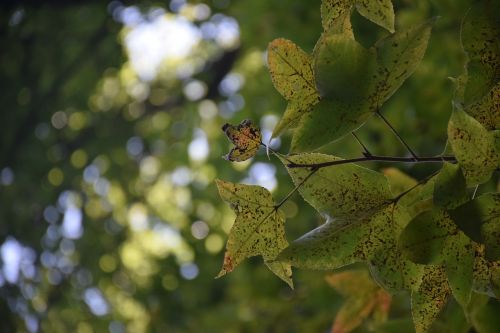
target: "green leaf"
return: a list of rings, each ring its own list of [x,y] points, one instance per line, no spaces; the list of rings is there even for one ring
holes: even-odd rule
[[[500,128],[500,82],[498,82],[486,95],[477,101],[467,106],[465,110],[469,115],[473,117],[479,122],[488,130],[494,130]]]
[[[444,163],[441,170],[437,176],[434,188],[434,204],[441,207],[452,209],[468,200],[468,195],[466,189],[466,184],[465,179],[459,165],[448,163]]]
[[[294,132],[290,149],[294,152],[299,152],[310,151],[341,138],[360,127],[374,113],[368,110],[368,106],[365,101],[361,100],[356,102],[342,102],[338,100],[322,100],[314,106],[312,112],[306,114],[302,118]]]
[[[275,87],[286,100],[290,101],[291,105],[287,109],[283,118],[277,125],[273,132],[273,137],[277,136],[293,124],[297,123],[304,113],[308,112],[313,105],[318,102],[319,96],[316,90],[313,71],[310,56],[294,43],[285,39],[280,38],[272,41],[268,47],[268,65],[272,80]]]
[[[310,204],[321,214],[332,218],[341,217],[348,218],[381,207],[390,201],[392,197],[387,180],[382,174],[354,164],[342,164],[318,169],[312,175],[309,167],[293,167],[291,163],[308,165],[313,164],[333,162],[341,163],[342,159],[329,155],[314,153],[305,153],[281,158],[296,186],[300,184],[308,177],[307,181],[299,187],[299,192],[306,201]]]
[[[427,332],[445,305],[450,292],[446,279],[445,269],[441,266],[432,266],[430,265],[425,267],[424,273],[421,284],[417,291],[413,291],[411,297],[412,314],[416,333],[422,333]]]
[[[391,35],[378,41],[375,46],[377,55],[378,68],[377,73],[377,81],[375,94],[371,97],[374,105],[378,108],[390,97],[415,70],[424,56],[431,31],[431,27],[433,19],[419,26],[402,31],[398,31]]]
[[[330,31],[338,26],[339,22],[343,22],[347,19],[349,23],[348,24],[352,33],[352,28],[350,28],[350,19],[351,9],[355,0],[323,0],[321,6],[321,16],[323,29],[326,31]],[[336,30],[335,32],[341,32]]]
[[[406,259],[398,248],[397,237],[406,224],[408,219],[403,208],[393,204],[389,204],[375,213],[371,213],[357,218],[331,220],[296,240],[279,255],[278,259],[298,267],[313,269],[334,269],[358,261],[366,261],[375,280],[387,290],[400,290],[414,288],[420,281],[422,267],[413,263]]]
[[[484,237],[482,229],[485,223],[498,223],[500,216],[500,193],[486,193],[454,209],[449,211],[450,216],[459,229],[465,233],[471,239],[479,243],[484,243]]]
[[[476,332],[481,333],[497,333],[500,326],[500,316],[498,315],[500,312],[500,301],[493,299],[489,299],[487,303],[475,310],[472,316],[471,320]]]
[[[262,137],[260,129],[254,125],[252,121],[247,119],[242,121],[239,125],[231,125],[226,123],[222,128],[228,138],[235,146],[229,153],[223,157],[230,161],[244,161],[254,156],[260,148]]]
[[[426,264],[439,263],[443,260],[442,251],[447,237],[451,235],[454,230],[454,226],[445,212],[438,209],[424,212],[415,217],[406,227],[403,231],[400,237],[401,250],[409,259],[416,263]]]
[[[391,0],[380,0],[376,1],[370,0],[356,0],[356,8],[359,13],[371,21],[387,30],[392,33],[394,32],[394,12]]]
[[[468,186],[484,183],[490,178],[492,173],[498,167],[499,156],[495,146],[495,137],[483,127],[477,120],[466,114],[458,104],[455,104],[448,126],[448,139],[464,174]]]
[[[500,75],[500,44],[498,40],[500,32],[498,8],[495,8],[495,2],[476,3],[468,12],[462,23],[461,38],[463,48],[468,57],[467,69],[468,77],[465,87],[464,96],[465,106],[480,99],[488,93],[498,82]]]
[[[485,255],[485,251],[484,246],[480,245],[475,245],[475,258],[473,272],[473,290],[479,293],[485,294],[491,297],[495,297],[500,298],[500,261],[490,261],[486,260]]]
[[[458,303],[465,309],[470,300],[473,281],[473,269],[475,258],[474,244],[464,233],[459,231],[447,239],[446,245],[443,251],[445,258],[445,267],[449,285],[454,296]]]
[[[485,251],[486,251],[485,255],[487,259],[492,261],[496,261],[500,260],[500,216],[497,217],[483,224],[482,229],[482,233],[484,241],[485,247]]]
[[[344,34],[329,34],[323,36],[315,47],[313,60],[316,86],[322,98],[335,99],[342,101],[353,101],[366,96],[368,91],[371,87],[376,64],[375,54]]]
[[[236,220],[229,234],[222,268],[217,278],[230,272],[246,258],[258,255],[262,256],[270,270],[293,288],[293,283],[291,277],[291,268],[289,264],[274,261],[280,251],[287,247],[288,243],[285,237],[284,223],[285,219],[284,214],[281,210],[275,208],[275,204],[269,191],[260,186],[236,184],[220,180],[216,180],[217,185],[221,198],[230,204],[236,215]]]
[[[418,184],[416,180],[410,176],[401,171],[399,168],[389,167],[382,169],[383,174],[385,175],[388,180],[391,190],[394,196],[396,196],[414,187]]]

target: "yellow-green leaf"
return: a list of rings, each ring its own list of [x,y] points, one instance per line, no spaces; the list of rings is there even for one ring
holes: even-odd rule
[[[285,99],[291,103],[284,116],[280,121],[273,132],[273,137],[277,136],[290,126],[298,121],[304,113],[308,112],[313,105],[318,102],[319,98],[315,85],[311,57],[299,47],[291,41],[280,38],[272,41],[268,47],[268,65],[272,80],[275,87]]]
[[[300,184],[307,178],[306,182],[299,187],[299,192],[309,204],[322,214],[333,218],[340,217],[350,217],[379,208],[388,203],[392,197],[387,180],[384,175],[366,168],[353,164],[343,164],[322,168],[311,174],[310,168],[302,167],[293,167],[292,163],[306,165],[339,161],[343,159],[329,155],[314,153],[305,153],[281,158],[296,186]]]
[[[464,112],[460,105],[456,104],[448,125],[448,139],[455,155],[463,171],[468,187],[486,182],[490,178],[493,171],[498,167],[499,155],[496,150],[495,139],[492,133],[488,132],[479,122]]]
[[[498,82],[488,93],[479,100],[469,105],[465,109],[465,111],[483,125],[487,130],[491,130],[500,129],[500,82]]]
[[[356,0],[356,8],[359,13],[371,21],[387,30],[392,33],[394,32],[394,17],[395,19],[394,11],[391,0]]]
[[[350,15],[354,0],[323,0],[321,6],[321,15],[323,30],[327,31],[331,30],[340,21],[344,21],[346,17],[349,21],[349,28],[350,26]]]
[[[235,146],[225,157],[228,161],[244,161],[254,156],[257,152],[261,144],[262,136],[259,128],[254,125],[252,121],[247,119],[242,121],[239,125],[231,125],[226,123],[222,128],[228,138]]]
[[[271,271],[292,287],[291,268],[289,264],[273,261],[276,257],[288,244],[285,235],[284,223],[285,219],[283,211],[276,209],[272,196],[269,191],[262,187],[253,185],[236,184],[220,180],[216,180],[217,185],[221,198],[230,204],[236,215],[236,219],[229,233],[223,265],[218,277],[230,272],[246,258],[259,255],[263,257],[264,261]]]
[[[425,267],[421,285],[419,286],[418,290],[412,292],[411,301],[413,319],[416,333],[423,333],[428,331],[432,324],[438,316],[446,302],[450,292],[446,279],[446,274],[443,266],[432,266],[430,265]]]
[[[371,98],[374,105],[378,108],[390,97],[415,70],[424,56],[431,31],[431,26],[433,21],[429,21],[419,26],[397,32],[386,37],[378,41],[375,46],[377,54],[378,69],[377,72],[377,82],[375,92]]]

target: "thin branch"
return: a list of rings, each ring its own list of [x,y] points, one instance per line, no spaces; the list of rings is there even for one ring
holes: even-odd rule
[[[275,207],[275,209],[277,209],[281,207],[300,187],[317,171],[320,169],[316,168],[313,168],[309,174],[298,184],[296,185],[294,189],[287,194]]]
[[[364,150],[363,154],[365,157],[369,156],[373,156],[372,155],[365,145],[362,142],[359,138],[355,133],[356,132],[351,132],[351,133],[359,144],[363,149]]]
[[[453,156],[420,157],[402,157],[382,156],[373,155],[369,156],[343,160],[338,160],[326,162],[319,163],[303,164],[293,162],[287,165],[287,167],[292,168],[314,168],[318,169],[335,165],[346,164],[360,162],[376,161],[383,162],[393,162],[416,163],[438,163],[446,161],[451,162],[456,162],[456,158]]]
[[[391,130],[396,136],[399,140],[406,148],[412,156],[414,159],[418,159],[418,157],[415,153],[404,140],[396,130],[389,122],[380,112],[381,111],[377,110],[376,113]]]
[[[431,178],[437,174],[441,170],[437,170],[423,179],[419,181],[415,185],[404,191],[397,196],[392,200],[395,203],[397,203],[401,198],[407,194],[412,191],[419,186],[424,184],[428,182]]]

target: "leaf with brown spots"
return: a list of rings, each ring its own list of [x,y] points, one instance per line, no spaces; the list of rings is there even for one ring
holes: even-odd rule
[[[307,181],[299,187],[299,192],[305,200],[315,208],[322,215],[333,218],[342,217],[349,218],[358,214],[380,208],[392,199],[392,195],[386,177],[380,173],[354,164],[344,164],[319,169],[310,176],[310,168],[300,168],[290,167],[289,163],[304,164],[313,164],[343,160],[334,156],[316,153],[302,153],[304,154],[292,155],[281,159],[296,185],[301,184],[305,178],[309,177]]]
[[[223,266],[217,277],[220,277],[230,272],[246,258],[259,255],[263,257],[265,263],[271,271],[293,288],[291,265],[274,260],[279,253],[288,245],[285,235],[284,223],[285,219],[283,211],[277,209],[269,191],[262,187],[253,185],[236,184],[220,180],[216,180],[217,185],[221,198],[230,204],[236,215],[236,219],[228,237]]]
[[[489,180],[493,171],[497,168],[499,161],[499,154],[496,150],[496,146],[495,139],[492,133],[488,132],[478,121],[465,113],[460,105],[455,104],[451,117],[448,124],[448,139],[464,174],[468,186],[481,184]]]
[[[356,0],[356,8],[359,13],[366,18],[376,24],[382,27],[392,33],[394,32],[394,20],[395,18],[393,6],[391,0]]]
[[[364,320],[371,316],[373,317],[373,321],[379,324],[386,321],[390,307],[391,301],[391,296],[376,284],[370,277],[367,271],[361,270],[347,271],[328,275],[325,280],[342,295],[346,298],[342,306],[338,312],[333,325],[332,333],[345,333],[350,332],[362,324]]]
[[[345,22],[346,17],[348,21],[348,29],[352,32],[352,27],[350,27],[350,20],[351,10],[354,4],[354,0],[323,0],[321,6],[321,16],[323,29],[326,31],[330,31],[333,29],[336,33],[341,31],[336,31],[336,26],[338,26],[339,22]]]
[[[427,332],[439,314],[446,303],[450,292],[446,279],[446,274],[443,266],[432,266],[430,265],[425,267],[421,285],[419,286],[418,290],[412,292],[411,298],[412,314],[416,333],[422,333]]]
[[[329,220],[324,224],[292,242],[290,246],[281,253],[278,258],[284,262],[288,262],[297,267],[313,269],[335,269],[355,262],[364,261],[368,263],[372,275],[377,282],[387,290],[395,291],[414,288],[420,281],[422,266],[413,263],[404,257],[399,249],[397,237],[409,219],[403,208],[394,204],[388,204],[377,211],[367,213],[363,216],[353,216],[349,218],[339,218],[335,220]]]
[[[485,249],[483,245],[477,245],[474,247],[475,253],[475,257],[473,271],[473,290],[479,293],[485,294],[491,297],[495,297],[500,299],[500,261],[488,261],[485,257]]]
[[[498,82],[486,95],[477,101],[467,106],[465,110],[469,115],[473,117],[479,122],[488,130],[493,130],[500,129],[500,82]]]
[[[257,152],[261,144],[262,136],[259,128],[254,125],[252,121],[247,119],[242,121],[239,125],[231,125],[226,123],[222,128],[228,138],[235,146],[224,158],[230,161],[238,161],[236,162],[244,161],[254,156]]]
[[[498,11],[498,4],[494,1],[478,2],[468,11],[462,23],[461,36],[462,46],[468,57],[467,68],[467,79],[464,92],[464,101],[466,106],[481,99],[497,84],[500,77],[500,31]]]
[[[280,38],[272,41],[268,47],[268,63],[269,69],[274,86],[287,101],[289,101],[289,105],[283,117],[273,131],[273,137],[276,137],[289,127],[297,123],[303,114],[307,113],[313,105],[317,103],[319,98],[314,82],[314,76],[310,56],[294,43],[285,39]]]
[[[380,40],[375,44],[378,66],[376,77],[377,82],[374,94],[370,98],[377,109],[380,108],[382,104],[394,94],[394,93],[415,70],[424,56],[431,31],[431,27],[434,19],[422,24],[422,25],[405,30],[399,31]]]

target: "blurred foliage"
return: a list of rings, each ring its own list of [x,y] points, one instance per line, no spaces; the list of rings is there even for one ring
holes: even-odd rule
[[[261,150],[252,161],[232,165],[220,157],[232,148],[220,129],[225,122],[237,123],[248,118],[260,123],[264,140],[268,140],[286,104],[274,89],[265,63],[267,43],[278,37],[289,38],[309,53],[321,33],[320,1],[215,0],[206,2],[174,0],[170,2],[65,2],[52,0],[7,2],[0,5],[1,120],[0,191],[0,310],[1,332],[192,332],[323,332],[329,330],[344,300],[324,279],[325,272],[297,271],[294,277],[295,291],[274,277],[258,260],[250,259],[224,278],[214,279],[223,261],[222,250],[235,215],[217,194],[214,178],[267,186],[275,198],[282,198],[294,187],[285,169]],[[454,87],[448,77],[459,77],[465,60],[459,42],[460,23],[471,1],[400,1],[395,1],[397,30],[439,15],[425,57],[415,73],[384,106],[384,113],[416,151],[428,155],[440,153],[444,149]],[[282,208],[288,220],[286,227],[290,240],[318,225],[321,219],[295,194]],[[408,297],[405,293],[393,296],[388,322],[377,326],[361,324],[355,331],[412,332]],[[374,118],[357,133],[377,154],[400,155],[405,151],[381,122]],[[355,13],[352,24],[361,44],[368,46],[388,32]],[[437,333],[443,327],[464,328],[466,320],[459,306],[451,301],[435,324]],[[344,157],[357,156],[360,150],[354,139],[335,142],[322,149]],[[498,308],[498,301],[477,298],[479,306],[470,319],[482,325]],[[436,170],[435,165],[400,166],[413,177],[421,179]],[[273,148],[286,153],[291,141],[289,135],[273,141]],[[478,194],[496,188],[495,179],[479,188]],[[388,166],[372,163],[370,167],[378,169]],[[156,63],[155,54],[166,56]],[[177,40],[172,25],[179,28]],[[178,43],[185,47],[173,52]]]

